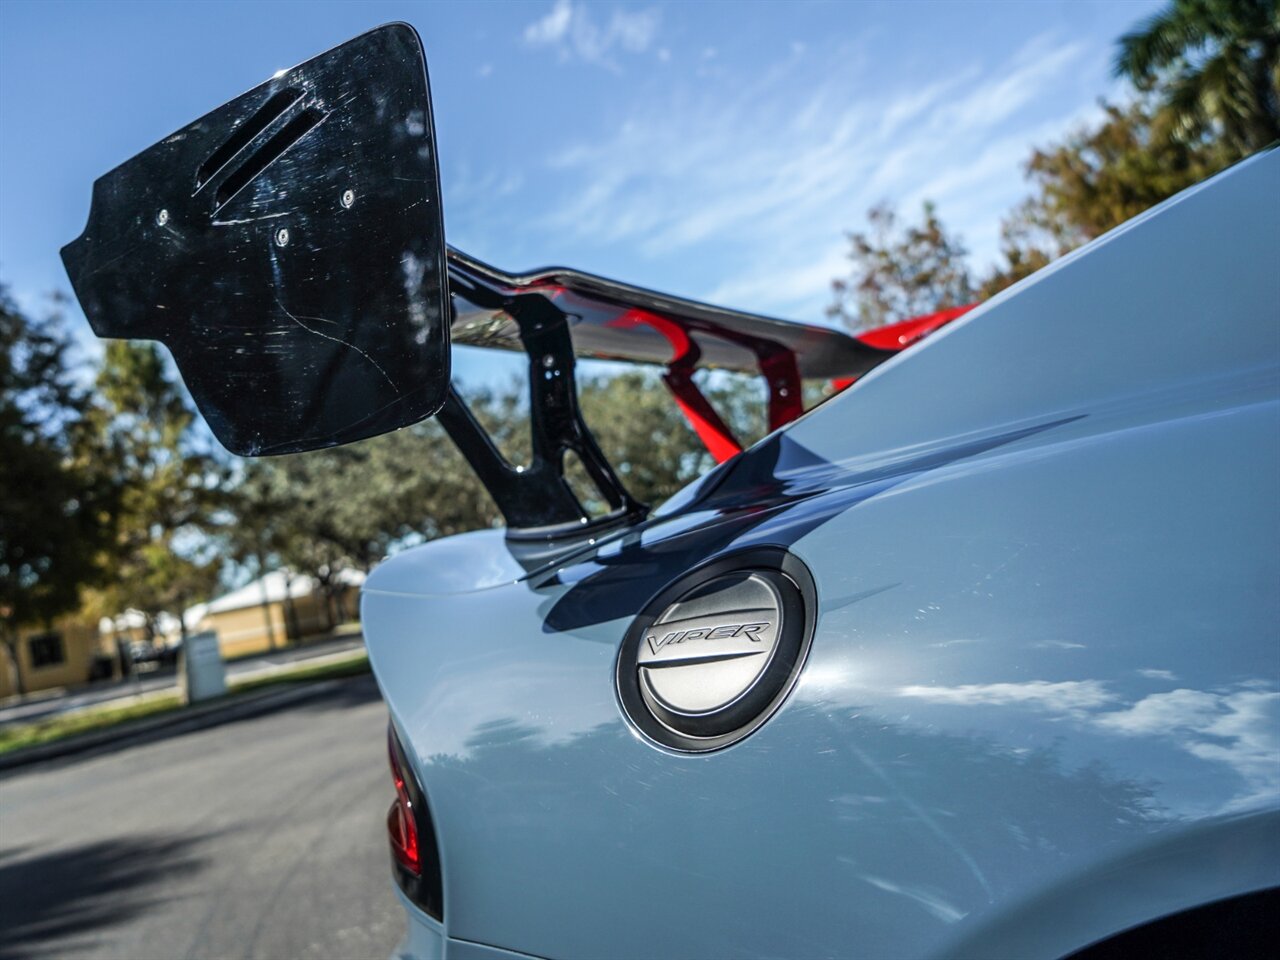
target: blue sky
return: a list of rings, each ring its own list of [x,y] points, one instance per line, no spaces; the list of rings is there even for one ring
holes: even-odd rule
[[[564,0],[524,3],[129,3],[4,2],[0,4],[0,278],[29,309],[50,289],[68,289],[57,250],[82,230],[95,177],[271,74],[382,22],[403,19],[418,28],[426,47],[436,116],[447,233],[450,243],[509,270],[561,263],[693,297],[796,319],[819,321],[845,250],[844,231],[861,226],[867,207],[883,199],[910,209],[931,198],[948,224],[963,235],[979,270],[995,258],[1000,217],[1027,192],[1021,168],[1032,146],[1053,140],[1097,113],[1097,97],[1122,93],[1107,69],[1116,36],[1160,5],[1152,2],[902,3],[583,3]],[[462,375],[492,376],[492,364],[459,357]]]

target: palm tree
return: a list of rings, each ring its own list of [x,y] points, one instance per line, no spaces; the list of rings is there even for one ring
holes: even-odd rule
[[[1176,129],[1183,138],[1218,138],[1238,157],[1243,157],[1280,138],[1280,0],[1171,0],[1169,5],[1120,38],[1114,68],[1115,75],[1128,78],[1142,91],[1155,91],[1177,121]]]

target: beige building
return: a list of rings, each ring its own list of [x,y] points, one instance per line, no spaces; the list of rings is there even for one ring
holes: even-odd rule
[[[6,648],[0,650],[0,699],[20,693],[18,672],[21,671],[22,688],[28,693],[54,688],[83,684],[94,678],[95,658],[109,656],[109,651],[103,648],[97,625],[72,617],[57,619],[47,628],[20,630],[16,651],[18,663],[14,663]]]
[[[98,623],[104,649],[116,657],[121,647],[152,643],[162,647],[176,642],[181,632],[177,618],[162,612],[150,622],[145,614],[135,609],[131,609],[114,617],[105,617]]]
[[[313,578],[276,571],[209,603],[187,609],[183,617],[190,632],[215,631],[223,657],[232,658],[259,653],[329,633],[343,623],[358,619],[358,595],[364,576],[352,570],[339,575],[340,590],[329,604]],[[95,624],[73,615],[54,621],[52,627],[20,631],[17,646],[17,666],[5,647],[0,646],[0,698],[81,684],[119,674],[119,646],[145,641],[150,636],[143,613],[129,611]],[[177,643],[180,633],[175,617],[163,617],[155,624],[157,644]]]
[[[331,632],[341,623],[358,618],[358,592],[364,576],[351,570],[339,575],[341,587],[331,610],[314,579],[308,576],[290,576],[282,571],[275,571],[209,603],[195,606],[185,611],[184,618],[189,632],[211,631],[216,632],[223,657],[232,658],[258,653]]]

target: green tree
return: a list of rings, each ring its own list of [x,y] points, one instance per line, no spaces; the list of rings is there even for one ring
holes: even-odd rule
[[[1103,103],[1103,119],[1072,132],[1060,143],[1034,150],[1025,168],[1034,188],[1033,195],[1002,222],[1002,264],[981,282],[979,292],[985,298],[1028,275],[1059,256],[1095,238],[1188,187],[1222,170],[1237,157],[1211,142],[1193,142],[1170,136],[1167,129],[1175,120],[1148,97],[1122,106]]]
[[[900,227],[897,215],[887,204],[876,205],[868,213],[869,230],[848,234],[852,267],[849,277],[833,280],[833,301],[826,313],[853,330],[867,329],[970,302],[975,296],[965,258],[967,252],[959,238],[946,231],[931,202],[924,203],[921,222]]]
[[[103,578],[118,491],[102,468],[88,419],[91,399],[77,381],[69,361],[70,344],[56,316],[39,322],[24,315],[0,287],[0,633],[14,667],[20,693],[26,687],[16,649],[19,628],[45,623],[78,607],[82,588]]]
[[[1058,257],[1280,138],[1280,0],[1176,0],[1118,40],[1115,73],[1132,81],[1139,95],[1126,105],[1103,104],[1103,118],[1070,134],[1064,141],[1034,151],[1026,167],[1035,192],[1002,223],[1002,264],[981,282],[980,293],[986,298]]]
[[[274,481],[274,472],[262,466],[270,461],[246,460],[228,496],[228,508],[235,520],[223,532],[222,541],[227,560],[251,571],[254,577],[261,577],[277,568],[288,530],[288,509],[290,502]],[[264,591],[262,603],[269,644],[273,649],[279,645],[270,613],[270,605]]]
[[[153,634],[159,613],[168,613],[180,619],[184,607],[212,593],[219,579],[220,565],[215,538],[226,522],[226,466],[213,454],[211,443],[199,428],[193,410],[159,347],[151,342],[107,341],[96,386],[101,403],[95,414],[121,494],[112,579],[98,600],[104,613],[118,613],[131,607],[143,613]]]
[[[501,516],[492,500],[437,423],[429,421],[351,445],[244,462],[230,508],[236,519],[223,536],[231,557],[260,574],[277,569],[315,577],[329,604],[331,621],[355,612],[337,609],[343,569],[368,570],[401,545],[501,524]],[[655,505],[701,474],[712,462],[656,374],[632,370],[615,377],[584,377],[580,383],[583,411],[605,453],[635,495]],[[511,464],[527,463],[529,455],[527,399],[524,387],[514,383],[505,389],[478,391],[467,398],[473,412]],[[755,383],[722,374],[705,378],[704,390],[743,442],[750,442],[764,433],[763,395]],[[581,468],[569,463],[569,478],[589,513],[606,509]]]
[[[236,518],[224,537],[231,558],[261,574],[278,569],[314,577],[327,603],[332,623],[355,612],[338,608],[344,569],[369,570],[401,543],[438,537],[491,525],[499,518],[495,506],[438,425],[430,421],[361,442],[299,454],[246,461],[232,495],[231,512]],[[515,407],[514,394],[485,394],[471,403],[478,417],[504,444],[525,424]]]
[[[1280,139],[1280,0],[1175,0],[1120,38],[1114,64],[1115,75],[1129,79],[1141,91],[1155,93],[1160,109],[1168,111],[1173,121],[1168,132],[1188,142],[1219,141],[1239,159]]]
[[[1002,259],[978,284],[977,299],[985,300],[1037,271],[1071,248],[1057,235],[1056,225],[1046,223],[1042,217],[1043,210],[1037,198],[1029,198],[1001,222],[1000,241],[1000,255]]]
[[[581,404],[584,416],[605,456],[634,497],[655,506],[714,464],[656,374],[641,370],[629,370],[615,376],[587,378],[581,382]],[[574,462],[568,475],[579,498],[591,513],[600,513],[606,509],[584,469]],[[725,416],[725,400],[711,392],[709,398]]]

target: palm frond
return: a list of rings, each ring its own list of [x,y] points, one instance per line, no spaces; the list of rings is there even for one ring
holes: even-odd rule
[[[1177,7],[1174,5],[1145,19],[1133,30],[1121,36],[1113,63],[1114,76],[1128,78],[1141,89],[1151,82],[1159,70],[1167,67],[1181,55],[1182,45],[1180,41],[1181,29]]]

